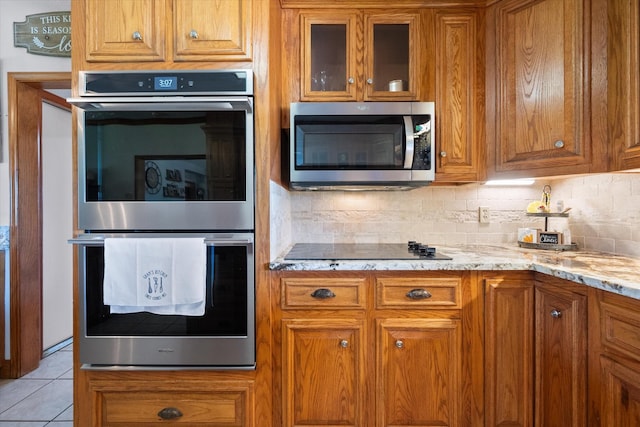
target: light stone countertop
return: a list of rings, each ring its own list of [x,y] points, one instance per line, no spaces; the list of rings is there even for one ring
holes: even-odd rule
[[[270,263],[270,269],[276,271],[312,271],[403,270],[415,270],[434,271],[443,270],[512,271],[531,270],[634,298],[640,300],[640,259],[603,253],[583,251],[552,251],[521,248],[514,244],[505,244],[504,246],[484,245],[474,245],[453,247],[437,246],[438,253],[449,255],[453,260],[302,260],[285,260],[283,255]]]

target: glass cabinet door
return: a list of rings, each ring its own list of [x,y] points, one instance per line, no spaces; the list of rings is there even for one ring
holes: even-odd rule
[[[356,100],[356,58],[357,54],[356,41],[356,25],[358,14],[348,12],[337,17],[335,13],[329,14],[315,13],[302,15],[302,100],[314,99],[335,100]]]
[[[318,11],[301,13],[301,101],[312,101],[413,100],[418,98],[417,93],[416,69],[420,52],[418,33],[419,12],[378,12],[351,10],[339,10],[337,11]]]
[[[420,53],[417,35],[417,14],[403,14],[387,14],[383,15],[371,14],[365,14],[365,75],[364,100],[387,98],[415,99],[416,94],[415,69],[418,63],[417,57]]]

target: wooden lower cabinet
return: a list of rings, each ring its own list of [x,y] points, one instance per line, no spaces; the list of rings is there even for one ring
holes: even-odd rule
[[[377,346],[376,371],[376,426],[381,427],[404,426],[420,427],[435,426],[461,426],[460,419],[461,362],[462,358],[461,335],[461,322],[456,319],[384,319],[377,322],[378,337],[376,341]]]
[[[608,292],[598,291],[595,314],[599,315],[592,325],[599,326],[599,342],[598,351],[594,355],[594,368],[590,372],[599,377],[600,393],[591,399],[599,409],[594,416],[599,422],[590,425],[625,427],[640,426],[640,301]]]
[[[585,426],[587,421],[587,298],[584,288],[570,282],[538,275],[536,281],[531,273],[515,273],[503,276],[485,279],[486,353],[486,426]]]
[[[161,381],[123,381],[97,380],[90,383],[89,388],[95,409],[94,427],[116,427],[156,425],[172,426],[177,425],[184,425],[208,427],[234,427],[253,426],[254,386],[253,381],[189,381],[183,382]]]
[[[485,355],[486,361],[485,382],[486,426],[506,426],[521,427],[533,425],[533,366],[534,282],[532,277],[527,274],[512,275],[485,279]]]
[[[333,425],[358,427],[363,425],[364,403],[364,322],[360,320],[337,319],[319,320],[284,320],[282,329],[283,383],[283,410],[284,426],[320,426]]]
[[[562,287],[552,286],[540,282],[536,283],[535,301],[535,387],[535,426],[548,426],[581,427],[586,425],[587,379],[587,296]]]
[[[600,363],[601,363],[602,397],[602,421],[600,425],[605,426],[627,427],[640,426],[640,366],[630,366],[602,356]]]
[[[482,294],[471,290],[478,284],[469,273],[432,272],[278,272],[273,279],[274,320],[278,326],[276,334],[276,377],[275,391],[281,403],[275,407],[274,425],[286,427],[313,426],[391,427],[464,426],[481,426],[481,416],[473,415],[469,408],[482,403],[482,388],[474,395],[471,376],[482,377],[482,329],[472,330],[474,326],[481,325],[478,303],[472,296]],[[476,315],[473,322],[465,310]]]

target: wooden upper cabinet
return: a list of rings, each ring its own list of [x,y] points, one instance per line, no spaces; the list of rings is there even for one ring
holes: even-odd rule
[[[252,10],[250,0],[227,0],[223,1],[205,0],[85,0],[86,4],[85,10],[87,23],[86,40],[86,62],[94,62],[233,61],[251,61]]]
[[[622,170],[640,167],[640,71],[640,7],[638,1],[628,0],[613,0],[608,2],[609,21],[614,24],[608,27],[607,67],[608,77],[608,120],[609,136],[613,152],[611,154],[612,170]]]
[[[495,94],[495,106],[488,105],[488,111],[495,108],[495,120],[488,120],[488,125],[495,126],[495,135],[488,135],[490,145],[495,144],[495,174],[540,176],[554,174],[589,172],[592,155],[588,127],[585,123],[585,101],[588,87],[587,50],[589,44],[584,34],[589,27],[588,14],[585,8],[586,0],[504,0],[491,7],[492,22],[488,22],[489,29],[494,24],[495,30],[488,41],[490,55],[496,54],[487,64],[488,85]]]
[[[173,0],[174,32],[174,61],[251,61],[251,41],[252,25],[251,0],[226,0],[222,1],[204,0]]]
[[[481,34],[484,12],[475,10],[463,12],[440,10],[435,14],[436,110],[436,118],[437,122],[436,181],[454,182],[477,181],[482,179],[485,171],[484,127],[484,38]]]
[[[329,100],[336,101],[391,100],[416,100],[418,91],[417,73],[419,50],[419,27],[420,14],[406,11],[387,11],[381,12],[346,9],[337,11],[307,11],[300,13],[300,99],[307,101]]]
[[[357,96],[356,91],[356,80],[358,65],[361,69],[362,63],[358,64],[357,59],[357,27],[359,20],[359,14],[355,11],[347,11],[337,16],[333,13],[303,13],[300,17],[302,53],[301,58],[301,99],[310,99],[355,100]]]
[[[164,61],[166,57],[166,51],[164,42],[165,24],[164,20],[167,15],[166,0],[86,0],[86,19],[87,23],[86,40],[86,60],[90,62],[156,61]]]

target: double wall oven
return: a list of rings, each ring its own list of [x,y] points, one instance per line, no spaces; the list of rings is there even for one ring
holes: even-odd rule
[[[79,307],[79,358],[85,369],[102,367],[252,369],[255,365],[254,165],[253,76],[250,70],[164,71],[80,72],[79,97],[68,100],[78,108],[78,229],[84,231],[70,241],[78,247]],[[204,314],[156,314],[142,309],[129,312],[118,311],[105,302],[105,243],[117,239],[143,239],[146,243],[191,238],[202,239],[206,254]]]

